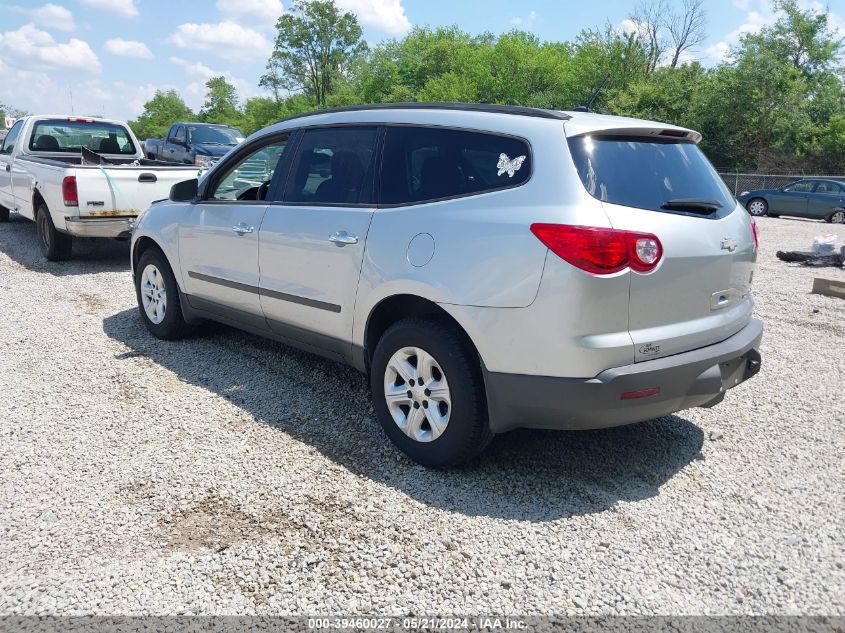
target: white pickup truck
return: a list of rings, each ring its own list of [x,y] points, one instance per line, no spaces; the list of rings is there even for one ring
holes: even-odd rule
[[[197,176],[197,167],[175,165],[145,158],[140,144],[128,126],[123,122],[98,118],[55,115],[21,117],[11,128],[0,146],[0,222],[8,221],[10,210],[36,222],[40,248],[49,261],[70,258],[73,236],[126,239],[130,237],[135,217],[154,201],[167,198],[172,185]]]

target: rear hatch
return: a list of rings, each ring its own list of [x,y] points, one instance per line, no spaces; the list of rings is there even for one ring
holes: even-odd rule
[[[699,348],[725,340],[748,324],[752,309],[750,288],[756,254],[756,244],[750,218],[737,202],[696,144],[699,137],[696,133],[675,128],[597,130],[568,137],[569,149],[583,184],[591,195],[600,200],[613,228],[657,235],[663,247],[663,258],[655,270],[645,274],[630,272],[629,325],[636,361],[648,360]]]

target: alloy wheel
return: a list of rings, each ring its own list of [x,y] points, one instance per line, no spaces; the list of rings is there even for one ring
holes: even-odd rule
[[[832,223],[845,223],[845,211],[839,210],[832,214],[830,219]]]
[[[761,200],[753,200],[748,206],[748,210],[751,215],[756,216],[761,216],[765,215],[766,211],[766,204]]]
[[[148,319],[154,324],[158,325],[163,321],[166,313],[167,301],[167,297],[164,278],[158,268],[152,264],[148,264],[144,269],[141,276],[140,287],[140,291],[143,308]]]
[[[384,393],[389,413],[399,428],[409,437],[419,442],[430,442],[439,438],[445,431],[448,425],[452,406],[451,392],[445,375],[439,364],[433,356],[419,347],[405,347],[395,352],[386,366],[384,378]]]

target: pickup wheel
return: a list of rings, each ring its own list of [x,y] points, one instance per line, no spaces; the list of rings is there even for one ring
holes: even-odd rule
[[[51,261],[60,261],[69,259],[72,251],[72,236],[59,232],[55,227],[48,209],[46,205],[42,202],[38,208],[36,214],[36,226],[39,239],[39,244],[41,251],[45,258]]]
[[[135,272],[136,295],[140,314],[145,326],[153,336],[160,339],[173,340],[183,338],[189,334],[192,328],[186,323],[183,317],[177,283],[171,268],[162,252],[156,248],[150,248],[142,254]]]
[[[0,206],[0,222],[8,222],[9,220],[10,214],[10,210],[9,209],[2,206]]]
[[[379,340],[371,363],[370,386],[376,414],[384,430],[393,443],[414,461],[428,467],[444,467],[456,465],[474,458],[485,448],[493,436],[488,423],[484,385],[476,353],[451,323],[442,320],[410,318],[394,323]]]

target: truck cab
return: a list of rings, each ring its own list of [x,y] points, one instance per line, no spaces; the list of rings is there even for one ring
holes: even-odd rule
[[[177,122],[171,126],[165,139],[148,139],[145,144],[145,151],[147,159],[155,159],[169,162],[194,165],[202,169],[207,169],[232,148],[244,140],[245,134],[236,128],[225,125],[191,122]]]

